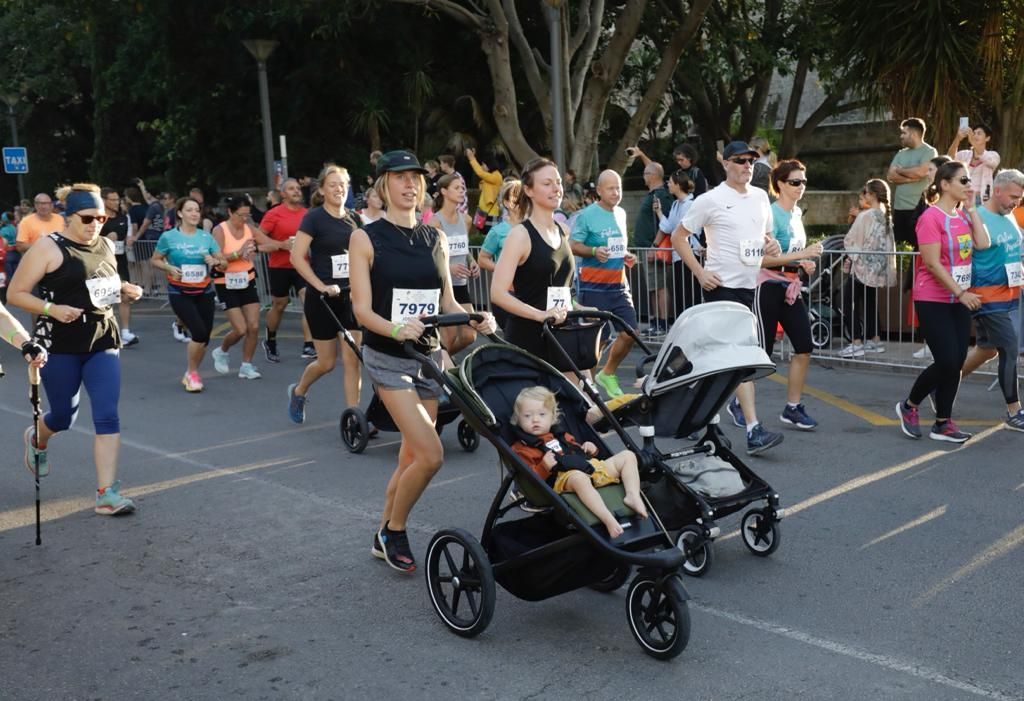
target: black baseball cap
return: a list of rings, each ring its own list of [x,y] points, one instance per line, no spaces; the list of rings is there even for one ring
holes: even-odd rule
[[[723,154],[723,158],[727,160],[739,155],[749,154],[759,158],[760,156],[759,152],[751,147],[745,141],[731,141],[725,148]]]
[[[404,150],[395,150],[382,154],[379,158],[376,165],[376,175],[379,177],[388,172],[416,171],[423,174],[427,173],[426,169],[420,164],[417,158],[412,152]]]

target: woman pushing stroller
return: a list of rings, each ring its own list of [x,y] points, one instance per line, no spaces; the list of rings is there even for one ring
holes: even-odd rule
[[[597,488],[621,482],[625,491],[624,504],[632,509],[642,518],[648,518],[646,507],[640,492],[640,481],[636,456],[628,450],[624,450],[604,460],[596,459],[597,446],[589,440],[580,445],[570,433],[557,431],[556,423],[560,418],[555,395],[545,387],[536,386],[523,389],[516,398],[512,417],[513,431],[518,439],[511,447],[531,469],[549,484],[556,493],[571,492],[605,525],[612,539],[624,533],[622,527],[597,492]]]
[[[417,568],[406,534],[406,523],[410,512],[443,462],[443,448],[434,426],[441,387],[425,375],[421,364],[404,351],[404,342],[412,342],[418,352],[438,360],[442,340],[437,329],[426,330],[419,316],[463,312],[453,293],[448,260],[448,242],[443,232],[417,222],[416,208],[425,193],[424,169],[410,151],[393,151],[382,155],[377,163],[377,190],[387,207],[385,216],[352,233],[349,247],[352,308],[364,331],[362,352],[364,366],[402,437],[398,464],[386,488],[381,524],[373,539],[372,553],[399,571],[412,572]],[[463,326],[444,330],[444,347],[452,354],[473,342],[476,332]],[[473,326],[484,334],[494,333],[494,319],[487,314],[484,321]]]

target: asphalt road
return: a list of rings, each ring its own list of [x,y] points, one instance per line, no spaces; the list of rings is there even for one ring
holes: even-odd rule
[[[43,480],[43,545],[34,546],[33,482],[21,463],[22,431],[30,419],[24,368],[8,347],[4,352],[8,376],[0,385],[0,435],[5,436],[0,484],[0,698],[5,699],[520,699],[928,699],[1024,699],[1022,576],[1024,572],[1023,436],[998,427],[1001,400],[984,378],[965,383],[955,412],[977,436],[961,448],[901,436],[891,409],[910,387],[909,375],[812,365],[806,406],[822,425],[812,434],[788,430],[782,446],[747,463],[773,484],[788,509],[781,548],[769,558],[752,557],[734,535],[735,519],[725,522],[712,570],[702,579],[685,578],[691,595],[692,635],[684,654],[666,664],[643,655],[627,628],[623,590],[609,595],[583,590],[537,603],[522,602],[500,588],[493,622],[481,636],[467,641],[448,632],[430,607],[423,574],[399,575],[368,554],[385,487],[396,457],[396,434],[382,434],[363,455],[350,455],[341,445],[336,424],[342,407],[340,370],[314,385],[302,427],[287,420],[285,387],[301,372],[296,318],[289,316],[279,366],[256,360],[265,376],[256,382],[215,375],[207,360],[204,393],[188,396],[180,386],[185,347],[171,340],[167,313],[149,304],[132,323],[143,342],[123,353],[121,479],[140,507],[135,515],[113,519],[92,514],[91,416],[85,400],[77,427],[51,443],[51,475]],[[461,450],[450,427],[445,431],[446,463],[414,512],[409,535],[419,558],[435,530],[456,525],[477,534],[499,478],[495,450],[486,442],[472,455]],[[758,406],[767,425],[778,430],[784,387],[770,378],[758,384]]]

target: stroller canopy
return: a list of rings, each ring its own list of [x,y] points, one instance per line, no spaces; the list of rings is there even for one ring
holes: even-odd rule
[[[760,345],[756,317],[744,305],[733,302],[709,302],[686,309],[674,323],[643,386],[643,393],[653,397],[715,374],[745,369],[749,371],[748,381],[773,373],[776,367]]]

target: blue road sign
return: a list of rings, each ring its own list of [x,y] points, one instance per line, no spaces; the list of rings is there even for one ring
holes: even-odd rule
[[[4,172],[10,174],[27,174],[29,171],[28,165],[27,150],[25,147],[5,147],[2,149],[4,166]]]

